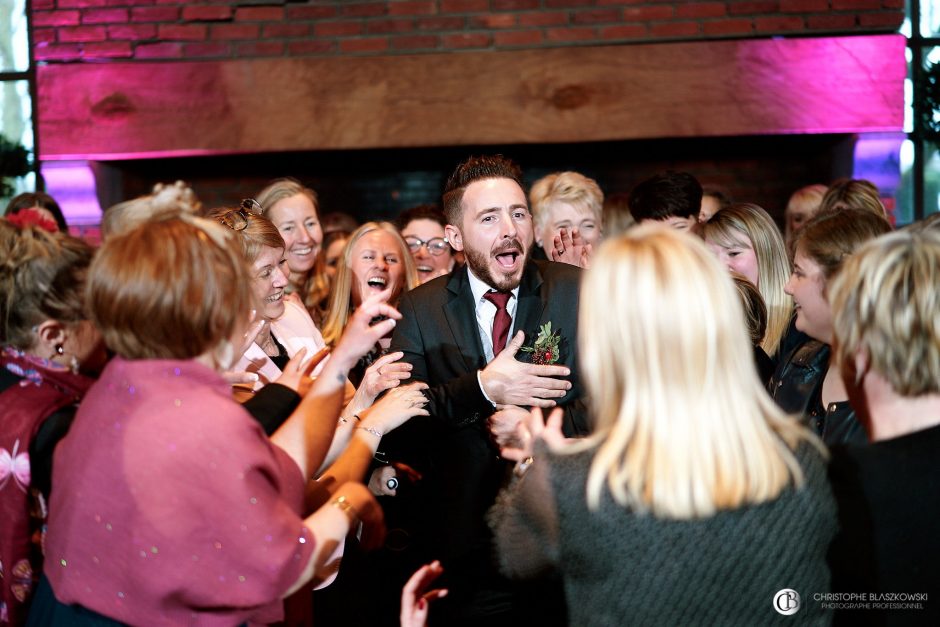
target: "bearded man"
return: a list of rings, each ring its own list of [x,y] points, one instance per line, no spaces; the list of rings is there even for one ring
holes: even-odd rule
[[[392,539],[400,531],[422,560],[442,559],[450,595],[435,605],[431,616],[444,614],[446,624],[528,624],[534,618],[530,591],[498,576],[485,516],[512,469],[501,457],[488,426],[507,434],[528,407],[564,407],[563,431],[569,436],[586,435],[588,428],[580,387],[574,373],[576,359],[579,269],[570,265],[528,259],[533,245],[533,224],[518,166],[502,156],[472,157],[457,168],[448,181],[443,198],[448,243],[466,256],[466,266],[406,293],[398,305],[403,316],[393,335],[391,350],[404,352],[403,360],[413,366],[411,379],[428,383],[429,417],[414,419],[383,440],[380,447],[392,459],[406,461],[424,476],[409,490],[400,490],[394,506],[410,508],[412,529],[400,530],[389,524]],[[554,609],[549,622],[565,621],[563,608],[560,617]],[[538,601],[541,608],[555,607],[543,597]]]

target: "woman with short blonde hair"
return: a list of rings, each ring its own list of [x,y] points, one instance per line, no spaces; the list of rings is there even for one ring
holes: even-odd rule
[[[640,226],[602,246],[583,282],[579,327],[590,331],[579,336],[580,363],[593,408],[594,432],[584,441],[567,445],[560,441],[560,412],[550,417],[548,428],[534,412],[528,423],[530,434],[544,429],[534,451],[503,451],[503,457],[529,456],[516,468],[524,477],[503,495],[491,515],[504,573],[520,578],[553,569],[560,571],[565,587],[571,625],[686,624],[706,617],[714,624],[755,624],[768,619],[774,594],[796,581],[801,590],[827,591],[826,547],[835,531],[834,508],[826,481],[824,457],[817,438],[774,405],[755,374],[742,310],[730,278],[700,240],[660,225]],[[826,614],[816,605],[800,617],[814,624],[825,624]]]

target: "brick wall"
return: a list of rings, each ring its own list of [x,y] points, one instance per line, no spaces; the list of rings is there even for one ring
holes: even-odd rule
[[[213,59],[294,56],[385,55],[474,50],[496,50],[659,41],[896,31],[903,19],[905,0],[694,0],[670,3],[659,0],[313,0],[210,0],[206,3],[176,0],[32,0],[36,59],[45,62],[61,62],[140,59]]]

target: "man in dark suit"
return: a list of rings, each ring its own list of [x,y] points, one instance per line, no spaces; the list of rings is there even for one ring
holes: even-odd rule
[[[436,604],[433,613],[445,613],[447,624],[500,624],[533,619],[532,608],[518,601],[526,595],[496,574],[490,536],[484,519],[510,469],[487,431],[487,422],[500,407],[504,421],[521,407],[565,407],[564,430],[569,437],[587,433],[587,421],[576,377],[572,373],[576,363],[579,269],[566,264],[527,260],[533,245],[533,226],[517,166],[503,157],[478,157],[461,164],[449,179],[443,199],[448,224],[444,230],[451,245],[466,255],[466,266],[406,293],[398,305],[403,316],[394,333],[391,350],[404,352],[403,360],[413,365],[412,380],[428,382],[429,418],[411,421],[385,439],[380,447],[392,458],[406,461],[424,475],[409,495],[406,489],[399,497],[413,506],[412,539],[425,559],[441,558],[444,563],[449,606]],[[532,345],[543,325],[550,322],[557,337],[557,363],[532,363],[519,348]]]

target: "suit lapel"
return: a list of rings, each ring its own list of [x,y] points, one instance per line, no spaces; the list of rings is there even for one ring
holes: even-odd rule
[[[455,345],[459,348],[468,371],[473,371],[485,366],[485,358],[477,324],[475,308],[467,274],[468,270],[464,267],[453,273],[448,281],[447,288],[450,297],[443,307],[443,312],[454,338]]]
[[[545,306],[540,290],[542,283],[542,276],[537,266],[530,262],[527,266],[520,283],[519,300],[516,312],[516,320],[513,329],[513,336],[520,330],[525,331],[524,345],[530,346],[538,332],[540,320]],[[522,357],[525,353],[520,352],[516,358]]]

